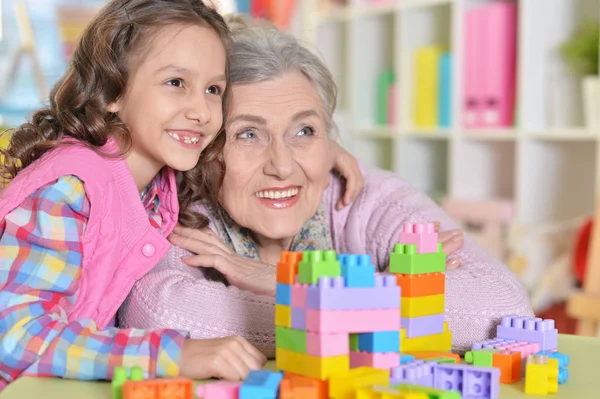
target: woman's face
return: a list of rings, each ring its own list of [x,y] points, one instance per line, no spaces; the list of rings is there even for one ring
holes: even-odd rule
[[[265,82],[232,86],[232,97],[226,123],[227,141],[223,152],[226,170],[220,194],[220,203],[236,222],[257,234],[270,239],[283,239],[293,237],[315,213],[322,198],[322,194],[329,182],[329,175],[332,165],[329,142],[322,103],[312,83],[301,72],[293,72]]]

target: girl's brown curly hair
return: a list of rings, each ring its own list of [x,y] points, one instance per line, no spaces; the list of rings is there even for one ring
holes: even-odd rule
[[[131,150],[131,138],[127,128],[114,113],[109,113],[106,107],[124,95],[133,59],[137,62],[146,54],[154,38],[167,26],[180,25],[196,25],[209,26],[219,35],[227,51],[229,47],[229,30],[222,16],[215,10],[204,4],[202,0],[113,0],[100,10],[84,31],[65,74],[54,86],[49,96],[49,106],[34,112],[31,121],[3,134],[11,134],[8,148],[0,150],[0,159],[4,158],[0,168],[0,179],[10,180],[45,153],[61,144],[63,138],[74,138],[98,152],[111,136],[116,137],[122,145],[120,156]],[[188,183],[180,195],[180,222],[190,227],[201,227],[206,225],[207,219],[191,210],[190,203],[202,196],[202,190],[212,184],[215,178],[211,173],[211,166],[204,169],[203,165],[210,164],[220,152],[226,141],[221,131],[203,153],[202,161],[193,169],[180,175],[180,180]],[[223,107],[229,94],[228,89],[224,95]],[[229,81],[228,68],[225,75]],[[217,172],[217,180],[222,176]]]

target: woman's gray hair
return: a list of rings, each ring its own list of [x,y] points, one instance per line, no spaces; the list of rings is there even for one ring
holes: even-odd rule
[[[301,72],[307,79],[313,83],[322,103],[325,114],[327,130],[330,136],[336,134],[336,128],[333,119],[337,98],[337,87],[330,72],[321,59],[305,47],[292,35],[279,30],[265,21],[244,17],[237,16],[226,18],[229,27],[232,33],[232,46],[229,58],[230,81],[232,85],[257,83],[270,80],[291,72]]]

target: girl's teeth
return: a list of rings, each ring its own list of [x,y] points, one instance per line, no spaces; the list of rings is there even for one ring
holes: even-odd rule
[[[193,136],[195,137],[178,137],[180,136],[176,133],[169,133],[170,136],[176,140],[187,144],[197,144],[199,141],[199,137]]]

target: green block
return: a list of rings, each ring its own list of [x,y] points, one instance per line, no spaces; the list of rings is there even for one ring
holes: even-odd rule
[[[306,284],[317,284],[320,277],[337,277],[341,276],[341,267],[337,257],[336,251],[332,250],[326,251],[307,251],[303,252],[302,260],[298,264],[298,273],[299,283]]]
[[[445,272],[446,262],[446,255],[442,249],[442,243],[438,243],[438,253],[430,253],[418,254],[416,251],[416,245],[412,244],[395,243],[394,250],[390,255],[390,262],[389,271],[393,273],[406,274],[417,274],[441,272]]]
[[[302,330],[298,330],[280,326],[276,326],[275,331],[276,347],[288,350],[299,353],[307,354],[307,346],[306,331]]]
[[[470,351],[465,353],[465,362],[472,365],[482,367],[493,367],[493,354],[500,351],[492,349],[483,349],[481,350],[476,350]]]
[[[452,358],[440,357],[437,357],[433,358],[425,358],[422,360],[427,361],[434,361],[439,364],[442,363],[447,363],[456,364],[456,359]]]
[[[404,384],[397,385],[393,385],[393,387],[399,389],[400,392],[417,392],[424,393],[428,395],[429,399],[461,399],[462,397],[461,393],[457,391],[445,391],[438,389],[420,386],[416,385]]]
[[[351,334],[349,335],[350,343],[350,350],[353,351],[359,351],[359,343],[358,334]]]
[[[112,389],[113,399],[122,399],[122,387],[124,383],[128,380],[128,372],[127,368],[119,366],[120,367],[115,367],[113,374],[111,385]]]

